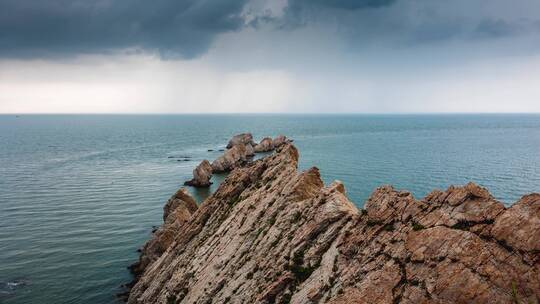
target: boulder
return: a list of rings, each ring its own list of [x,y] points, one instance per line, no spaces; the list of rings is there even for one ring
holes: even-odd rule
[[[246,152],[246,156],[249,157],[251,157],[255,155],[254,145],[253,147],[251,144],[246,144],[248,145],[245,145]]]
[[[226,147],[228,149],[229,149],[236,145],[241,144],[253,146],[255,146],[255,142],[253,141],[253,137],[251,133],[243,133],[241,134],[236,135],[231,139],[230,139]]]
[[[189,186],[200,187],[207,187],[211,185],[210,178],[211,180],[212,174],[212,167],[209,161],[207,160],[203,160],[193,171],[193,179],[190,180],[185,182],[184,184]]]
[[[278,135],[277,137],[273,139],[273,147],[276,148],[277,148],[285,144],[286,143],[293,142],[286,137],[287,136],[282,135]]]
[[[273,141],[271,138],[267,137],[263,138],[260,143],[255,146],[254,151],[256,153],[262,152],[266,152],[274,150],[274,146]]]
[[[215,173],[227,172],[246,163],[248,159],[246,145],[242,144],[236,144],[231,148],[225,151],[223,155],[219,157],[211,163],[212,171]]]

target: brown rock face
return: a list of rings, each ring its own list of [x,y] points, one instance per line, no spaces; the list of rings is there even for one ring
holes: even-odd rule
[[[246,144],[248,145],[244,145],[244,146],[246,150],[246,157],[251,157],[255,155],[255,151],[254,146],[250,145],[252,144]]]
[[[152,238],[145,244],[141,250],[139,261],[130,267],[136,277],[136,278],[142,274],[145,268],[159,258],[171,244],[177,234],[181,231],[180,227],[187,223],[190,219],[192,215],[196,211],[198,207],[194,199],[189,194],[186,189],[181,188],[168,200],[164,207],[164,213],[163,215],[164,225],[155,232]]]
[[[492,233],[497,239],[512,247],[525,252],[536,253],[540,253],[540,217],[530,216],[540,214],[540,194],[531,194],[523,197],[495,221]]]
[[[212,174],[212,167],[208,160],[203,160],[193,171],[193,179],[184,183],[185,185],[197,187],[207,187],[211,185],[210,178],[211,180]]]
[[[257,153],[262,152],[266,152],[274,150],[273,140],[271,138],[267,137],[263,139],[262,138],[261,142],[254,147],[254,151]]]
[[[507,209],[484,189],[474,184],[433,192],[421,200],[417,200],[409,193],[386,186],[376,189],[366,203],[365,210],[359,210],[346,198],[344,185],[337,181],[325,187],[315,167],[301,173],[297,171],[298,151],[290,144],[284,144],[273,154],[232,171],[215,193],[202,203],[196,212],[178,224],[143,267],[144,273],[130,292],[129,303],[522,303],[540,303],[540,194],[529,194]]]
[[[251,133],[243,133],[241,134],[235,135],[228,143],[226,147],[228,149],[230,149],[235,146],[239,144],[242,144],[248,146],[255,146],[255,142],[253,141],[253,137]]]
[[[274,148],[277,148],[287,143],[289,143],[292,141],[288,139],[287,138],[287,137],[283,135],[278,135],[277,137],[273,139],[273,144]]]
[[[247,151],[246,149],[246,145],[242,144],[237,144],[232,147],[224,152],[224,154],[212,162],[211,166],[214,173],[225,172],[229,171],[246,163],[248,159]]]

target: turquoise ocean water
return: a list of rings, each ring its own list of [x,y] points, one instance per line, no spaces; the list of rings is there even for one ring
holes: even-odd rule
[[[137,249],[149,238],[152,226],[161,224],[163,203],[190,177],[193,168],[204,158],[213,160],[233,134],[250,130],[258,141],[262,136],[284,134],[294,139],[301,155],[300,165],[303,170],[311,166],[318,166],[326,183],[338,178],[344,182],[350,198],[360,207],[375,187],[385,184],[412,191],[419,199],[433,189],[474,181],[488,188],[494,196],[508,205],[527,192],[540,192],[540,115],[224,115],[19,115],[2,115],[0,119],[0,303],[117,303],[115,296],[121,285],[131,279],[126,267],[137,259]],[[210,192],[202,190],[194,193],[199,200]]]

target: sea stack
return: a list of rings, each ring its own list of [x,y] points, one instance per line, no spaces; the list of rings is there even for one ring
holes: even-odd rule
[[[205,159],[193,170],[193,179],[184,183],[185,185],[197,187],[207,187],[211,185],[210,179],[211,179],[213,170],[211,165],[209,161]]]
[[[183,192],[174,196],[181,201],[175,209],[182,208],[172,226],[166,223],[178,211],[170,212],[165,223],[143,249],[137,282],[130,291],[128,303],[440,303],[538,303],[540,295],[540,194],[528,194],[508,208],[492,197],[486,189],[474,184],[434,191],[421,200],[415,199],[410,192],[397,190],[390,186],[377,187],[365,204],[365,209],[359,209],[347,197],[344,185],[338,180],[325,187],[316,167],[299,173],[298,168],[299,153],[292,144],[284,142],[273,154],[233,169],[216,191],[196,209]]]

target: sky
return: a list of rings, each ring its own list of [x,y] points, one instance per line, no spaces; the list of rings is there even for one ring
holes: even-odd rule
[[[168,0],[0,0],[0,113],[267,113],[445,113],[540,112],[540,0]]]

